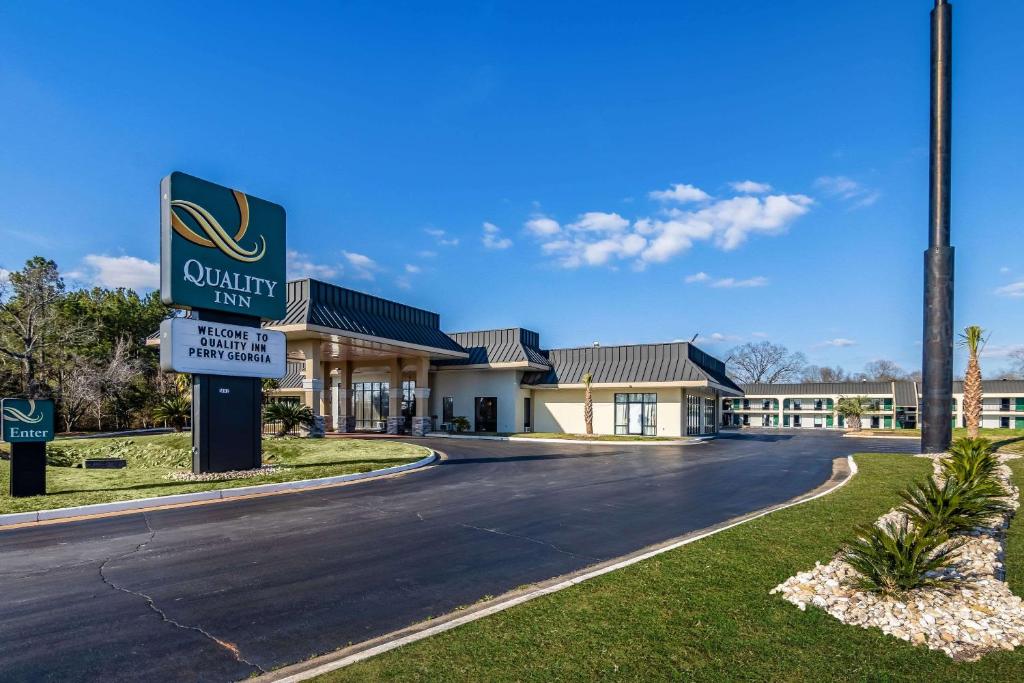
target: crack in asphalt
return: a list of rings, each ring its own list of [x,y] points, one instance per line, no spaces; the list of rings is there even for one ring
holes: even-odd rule
[[[505,532],[494,529],[480,527],[464,523],[458,523],[459,526],[479,531],[486,532],[530,542],[549,547],[558,552],[569,556],[594,562],[600,561],[601,559],[568,551],[561,548],[549,542],[542,540],[526,536]]]
[[[156,532],[151,525],[147,514],[143,511],[142,516],[150,534],[148,539],[137,545],[134,549],[120,555],[109,557],[99,565],[99,576],[102,582],[115,590],[143,599],[146,603],[147,607],[159,616],[164,622],[182,630],[191,630],[199,633],[212,642],[231,653],[237,661],[250,667],[261,673],[266,673],[265,669],[258,665],[245,659],[236,645],[218,638],[199,626],[183,624],[171,618],[160,608],[156,605],[154,600],[150,595],[119,586],[106,577],[104,570],[107,564],[115,560],[119,560],[139,552],[155,539]]]

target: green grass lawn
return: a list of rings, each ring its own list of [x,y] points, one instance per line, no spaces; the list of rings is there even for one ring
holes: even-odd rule
[[[1006,452],[1024,453],[1024,430],[1015,430],[987,428],[979,430],[979,435],[992,441],[997,447]],[[920,438],[922,432],[918,429],[904,429],[894,430],[875,429],[858,431],[851,434],[870,436],[896,436]],[[967,428],[954,428],[953,433],[953,439],[967,437]]]
[[[625,435],[595,435],[560,433],[528,432],[523,433],[516,433],[508,435],[520,438],[555,439],[566,440],[576,440],[599,441],[603,442],[640,441],[650,442],[659,441],[671,441],[684,440],[689,437],[668,437]]]
[[[930,473],[929,460],[876,454],[856,456],[861,472],[845,487],[826,497],[764,517],[646,561],[319,678],[323,681],[580,681],[603,680],[656,681],[666,680],[825,681],[1024,681],[1024,651],[991,653],[976,663],[954,663],[943,654],[912,646],[875,630],[849,627],[813,607],[803,612],[769,591],[791,575],[828,561],[856,523],[869,523],[898,503],[897,490]],[[1010,584],[1019,594],[1024,588],[1024,521],[1012,526],[1006,560]],[[1024,477],[1024,459],[1012,462],[1016,477]]]
[[[190,471],[190,434],[162,434],[164,435],[91,439],[61,439],[48,445],[47,491],[50,495],[26,498],[9,497],[10,461],[0,461],[0,513],[22,512],[89,504],[314,478],[369,471],[412,462],[425,456],[429,451],[423,447],[397,442],[342,439],[263,439],[263,464],[282,466],[282,471],[253,478],[225,481],[185,483],[168,480],[167,475],[173,471]],[[80,469],[72,466],[87,457],[119,457],[127,460],[127,467],[119,470]]]

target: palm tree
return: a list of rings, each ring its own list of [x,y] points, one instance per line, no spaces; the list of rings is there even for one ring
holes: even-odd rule
[[[587,435],[593,435],[593,400],[591,386],[593,377],[591,373],[586,373],[582,376],[582,380],[585,386],[584,407],[585,430]]]
[[[174,376],[174,384],[176,389],[180,395],[185,396],[191,395],[192,389],[192,375],[187,373],[179,373]]]
[[[276,436],[283,437],[297,426],[303,426],[310,429],[315,423],[315,417],[311,408],[300,403],[279,401],[270,402],[264,409],[263,417],[264,423],[272,423],[276,422],[281,425]]]
[[[973,325],[967,327],[961,335],[961,345],[967,348],[969,357],[964,383],[964,410],[969,438],[974,438],[978,436],[981,419],[983,394],[981,369],[978,359],[979,351],[985,344],[984,331],[980,326]]]
[[[845,418],[849,428],[855,430],[862,429],[861,418],[871,405],[870,400],[864,396],[855,396],[853,397],[840,397],[836,404],[835,408],[837,413]]]
[[[154,408],[152,413],[155,421],[162,421],[170,424],[175,432],[182,432],[187,419],[191,417],[191,402],[189,398],[180,394],[171,394],[162,399]]]

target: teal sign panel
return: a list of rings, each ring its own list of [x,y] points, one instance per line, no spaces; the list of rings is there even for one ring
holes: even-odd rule
[[[54,403],[49,400],[33,400],[5,398],[0,401],[0,426],[3,441],[10,443],[33,442],[47,442],[54,440]]]
[[[174,172],[161,181],[161,297],[164,303],[181,308],[207,309],[274,320],[284,318],[286,309],[286,215],[282,206],[179,172]]]

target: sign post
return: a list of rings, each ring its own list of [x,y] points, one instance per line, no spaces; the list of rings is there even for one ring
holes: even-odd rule
[[[46,443],[54,439],[54,407],[52,401],[5,398],[0,403],[0,430],[4,441],[10,444],[11,454],[10,493],[12,497],[25,497],[46,494]]]
[[[193,470],[197,473],[257,468],[261,466],[261,378],[284,376],[286,347],[283,333],[260,329],[261,321],[284,318],[286,279],[285,212],[282,206],[175,171],[161,182],[161,298],[165,304],[191,310],[191,317],[168,320],[161,327],[161,368],[193,374],[192,420]]]

